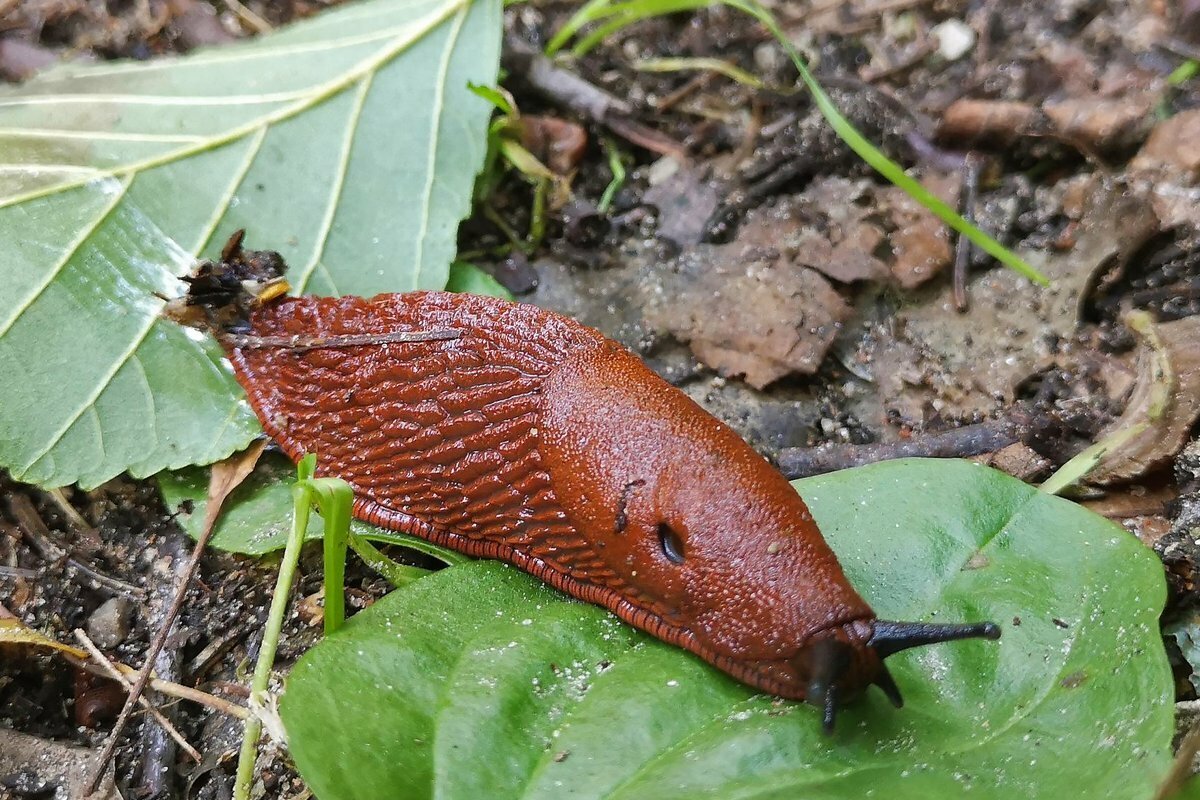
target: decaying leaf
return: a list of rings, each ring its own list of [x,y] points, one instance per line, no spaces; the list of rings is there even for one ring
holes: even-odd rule
[[[679,259],[676,272],[664,273],[662,300],[646,309],[647,322],[689,343],[698,359],[727,376],[743,376],[749,384],[759,389],[791,373],[808,374],[815,372],[850,309],[826,279],[813,270],[791,262],[776,250],[746,244],[740,239],[728,245],[698,245]]]
[[[61,643],[27,626],[19,620],[14,618],[0,619],[0,645],[9,644],[20,644],[50,648],[85,660],[89,658],[89,654],[81,649]]]
[[[893,254],[889,267],[895,280],[902,288],[911,289],[928,281],[951,263],[954,255],[950,229],[899,187],[890,186],[879,189],[879,195],[889,208],[894,229],[888,237]],[[954,176],[933,173],[921,180],[926,188],[952,206],[957,205],[959,182]]]
[[[1089,483],[1102,485],[1131,480],[1167,463],[1182,449],[1195,422],[1200,415],[1200,317],[1194,316],[1158,325],[1148,322],[1138,360],[1138,379],[1124,412],[1101,436],[1107,436],[1135,425],[1145,425],[1142,430],[1109,452],[1097,468],[1086,479]]]
[[[1183,178],[1193,180],[1200,179],[1200,109],[1190,109],[1179,113],[1157,124],[1131,164],[1134,169],[1167,169],[1182,173]]]

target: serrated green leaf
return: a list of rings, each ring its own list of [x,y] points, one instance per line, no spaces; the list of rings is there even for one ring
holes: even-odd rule
[[[7,249],[0,268],[0,370],[0,464],[18,479],[50,486],[78,482],[89,488],[124,470],[140,477],[167,468],[214,461],[245,445],[259,429],[213,343],[159,319],[160,295],[175,296],[196,255],[213,256],[233,229],[248,228],[248,247],[279,250],[293,267],[289,277],[298,289],[323,294],[363,294],[445,286],[459,222],[469,209],[473,181],[484,155],[490,106],[467,88],[496,78],[500,29],[500,0],[373,0],[345,6],[257,40],[179,58],[132,64],[59,68],[20,87],[0,90],[0,234]]]
[[[511,798],[860,798],[877,792],[893,798],[974,797],[1149,797],[1170,763],[1172,683],[1156,622],[1166,595],[1160,563],[1123,529],[1073,504],[981,466],[955,461],[892,462],[796,482],[851,580],[884,618],[952,621],[994,619],[1005,628],[1000,642],[966,641],[912,650],[888,660],[907,704],[896,711],[874,690],[840,715],[835,736],[823,736],[815,709],[759,696],[690,655],[631,630],[597,608],[572,602],[511,568],[485,561],[444,570],[381,600],[302,658],[288,681],[280,709],[300,772],[321,800],[370,797]]]

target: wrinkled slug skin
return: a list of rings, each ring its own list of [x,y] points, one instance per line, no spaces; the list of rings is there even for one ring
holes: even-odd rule
[[[265,428],[293,459],[317,452],[318,474],[342,476],[355,490],[355,516],[474,555],[502,559],[583,600],[605,606],[636,627],[693,652],[740,680],[774,694],[800,699],[808,685],[797,653],[816,636],[835,638],[856,650],[850,685],[859,689],[871,680],[880,662],[864,644],[874,613],[849,585],[800,497],[780,474],[729,429],[615,343],[575,321],[535,307],[470,295],[419,292],[363,298],[289,298],[255,310],[249,323],[254,336],[329,336],[454,328],[463,335],[453,340],[310,349],[230,348],[232,364]]]

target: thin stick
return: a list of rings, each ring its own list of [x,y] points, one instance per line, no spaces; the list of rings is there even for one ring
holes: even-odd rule
[[[142,600],[146,596],[143,590],[102,573],[76,558],[54,541],[49,528],[40,516],[28,497],[20,494],[13,494],[9,501],[9,508],[17,522],[18,526],[28,539],[31,546],[46,560],[52,562],[65,562],[71,571],[86,579],[84,583],[94,588],[104,588],[115,594],[134,600]]]
[[[783,448],[778,457],[780,471],[790,480],[893,459],[915,457],[959,458],[995,451],[1021,440],[1029,425],[1029,415],[1023,410],[1015,407],[1006,417],[940,432],[924,434],[908,440],[892,443],[825,445],[808,448]]]
[[[264,439],[246,451],[215,466],[212,474],[209,500],[206,507],[204,528],[192,551],[189,562],[170,606],[148,650],[145,662],[142,667],[100,755],[87,786],[87,793],[95,793],[120,741],[120,734],[127,723],[134,706],[149,682],[154,662],[164,646],[182,607],[187,591],[208,541],[212,536],[220,509],[229,492],[249,474],[266,444]]]
[[[96,531],[82,516],[66,497],[62,488],[48,490],[47,494],[77,530],[80,534],[99,547],[101,541]]]
[[[132,691],[133,686],[125,675],[120,672],[104,655],[82,629],[76,628],[73,633],[77,639],[109,676],[121,683],[128,691]],[[194,749],[163,714],[143,696],[138,695],[137,700],[154,718],[159,724],[195,762],[200,763],[203,757]]]
[[[970,239],[960,233],[957,238],[955,258],[953,269],[953,292],[956,310],[961,313],[968,311],[967,273],[973,248]],[[968,222],[975,223],[974,211],[980,175],[980,160],[973,154],[968,154],[965,160],[965,171],[962,179],[964,188],[962,206],[962,215]]]
[[[589,120],[608,127],[611,131],[634,144],[661,155],[670,155],[681,161],[686,161],[686,149],[667,135],[646,126],[633,119],[633,110],[628,102],[594,85],[574,73],[560,67],[518,37],[512,36],[506,38],[503,54],[503,65],[510,73],[521,76],[533,88],[553,102],[569,109]]]
[[[259,34],[266,34],[272,32],[273,29],[269,22],[247,7],[239,0],[225,0],[225,5]]]
[[[327,337],[285,336],[259,336],[236,334],[222,334],[220,338],[222,342],[232,347],[250,349],[283,348],[299,351],[317,349],[375,345],[393,343],[409,343],[453,340],[461,338],[465,332],[459,329],[438,329],[430,331],[399,331],[381,334],[336,335]]]
[[[147,687],[163,694],[196,703],[236,718],[244,720],[251,715],[247,708],[207,692],[180,684],[156,678],[151,678]],[[67,653],[62,653],[63,657],[73,664],[93,674],[105,676],[110,675],[107,670],[88,661],[78,659]],[[138,671],[127,665],[109,660],[109,664],[125,676],[136,677]]]

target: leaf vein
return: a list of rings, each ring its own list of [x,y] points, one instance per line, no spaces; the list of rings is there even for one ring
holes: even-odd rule
[[[368,73],[361,81],[348,117],[336,171],[329,195],[329,202],[323,216],[320,232],[314,244],[313,252],[309,261],[301,271],[296,286],[297,291],[303,292],[324,253],[343,190],[353,145],[358,129],[366,97],[373,82],[374,73]]]
[[[120,203],[132,182],[131,178],[127,178],[120,182],[120,188],[113,195],[109,203],[101,209],[92,222],[81,229],[76,237],[69,243],[66,251],[31,294],[16,305],[9,319],[0,324],[0,339],[4,336],[16,322],[37,300],[54,281],[81,247],[110,215]]]
[[[416,288],[424,286],[425,259],[425,244],[430,232],[428,223],[431,209],[436,164],[440,146],[440,132],[445,105],[445,93],[450,61],[465,21],[467,8],[463,6],[458,13],[453,30],[447,38],[439,69],[434,106],[431,118],[433,122],[427,159],[425,181],[422,194],[420,230],[414,262],[416,270]]]

